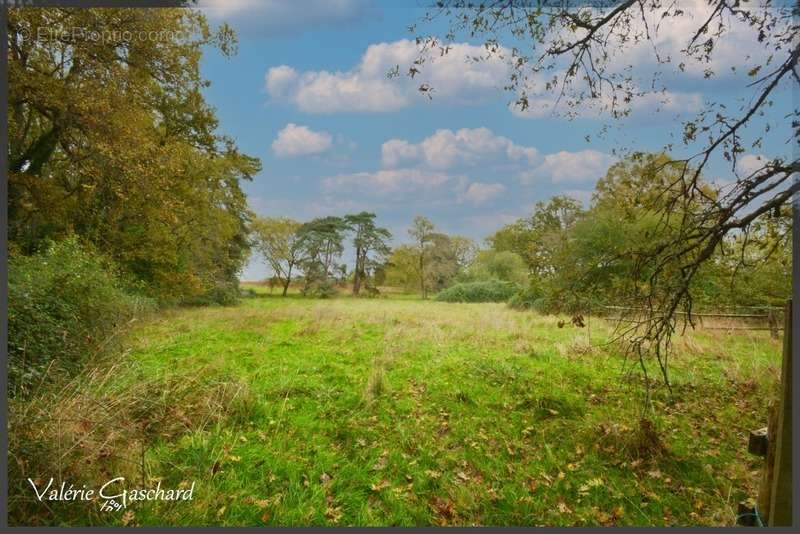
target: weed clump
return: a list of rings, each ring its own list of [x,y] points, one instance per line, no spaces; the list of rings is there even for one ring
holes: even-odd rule
[[[364,396],[365,400],[368,404],[373,402],[388,391],[388,384],[386,376],[386,369],[389,361],[384,357],[375,359],[367,381]]]
[[[625,425],[619,424],[606,425],[602,423],[598,429],[600,436],[598,443],[601,449],[635,460],[654,460],[669,454],[669,450],[662,440],[653,422],[645,418],[640,419],[636,428],[631,428]]]

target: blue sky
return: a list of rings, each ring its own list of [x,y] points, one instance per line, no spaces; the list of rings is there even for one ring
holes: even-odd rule
[[[670,94],[642,100],[631,117],[606,136],[586,141],[586,134],[596,134],[607,120],[589,108],[578,119],[568,120],[547,108],[553,97],[545,94],[525,116],[508,108],[514,96],[501,90],[507,70],[502,62],[468,62],[479,43],[461,40],[448,57],[428,64],[422,80],[388,79],[385,75],[394,64],[406,63],[417,53],[407,26],[419,22],[425,11],[414,2],[381,2],[366,0],[299,0],[291,3],[274,0],[200,0],[212,25],[226,20],[238,33],[239,51],[229,59],[210,49],[203,58],[202,73],[211,83],[205,97],[217,110],[221,131],[233,137],[244,152],[262,159],[263,171],[244,187],[252,209],[261,216],[287,216],[301,220],[366,210],[376,212],[380,224],[392,230],[397,244],[407,240],[407,229],[415,214],[426,215],[444,232],[468,236],[479,242],[503,225],[529,213],[535,202],[565,193],[586,202],[596,181],[614,160],[613,148],[658,150],[670,141],[669,132],[679,133],[677,118],[700,110],[710,96],[732,104],[746,95],[742,78],[729,74],[729,64],[759,64],[767,56],[763,50],[742,51],[753,42],[745,30],[732,36],[715,58],[720,76],[709,82],[690,70],[670,84]],[[764,146],[741,161],[744,171],[759,156],[780,156],[789,151],[787,126],[773,129]],[[663,30],[660,38],[665,49],[678,48],[692,27],[692,18]],[[636,64],[644,79],[652,66],[651,50],[636,50],[623,60]],[[268,272],[256,254],[241,277],[248,280],[263,278]],[[784,89],[772,111],[777,117],[791,109],[791,93]],[[709,170],[721,181],[731,180],[731,169],[716,161]],[[419,81],[430,81],[436,90],[432,101],[415,91]],[[425,26],[443,35],[444,24]]]

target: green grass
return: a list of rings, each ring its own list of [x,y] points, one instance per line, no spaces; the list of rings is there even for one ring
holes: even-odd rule
[[[132,330],[124,362],[102,385],[115,392],[149,381],[174,384],[228,382],[241,385],[243,394],[223,403],[208,424],[192,423],[203,410],[203,394],[178,416],[190,420],[183,430],[166,430],[151,437],[145,454],[146,478],[170,488],[196,480],[192,502],[135,504],[127,516],[97,513],[95,504],[86,505],[82,516],[67,518],[40,509],[40,523],[168,525],[612,525],[734,524],[737,501],[755,493],[760,462],[746,453],[747,431],[765,424],[766,404],[779,376],[780,344],[761,332],[700,332],[677,339],[672,371],[676,399],[670,403],[664,387],[656,387],[653,419],[667,452],[649,457],[635,453],[643,383],[607,343],[609,327],[593,317],[588,328],[557,327],[558,318],[511,310],[500,304],[454,304],[403,298],[308,300],[293,296],[283,299],[257,287],[258,295],[235,306],[168,311]]]

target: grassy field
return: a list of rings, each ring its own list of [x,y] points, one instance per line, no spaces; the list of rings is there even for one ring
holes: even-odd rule
[[[14,473],[36,474],[33,463],[12,458],[12,521],[71,524],[182,525],[733,525],[737,501],[755,492],[760,461],[746,453],[747,431],[765,424],[767,401],[779,377],[780,344],[763,332],[698,332],[678,339],[672,365],[675,399],[670,403],[663,387],[656,387],[653,435],[639,430],[642,382],[608,342],[609,326],[592,317],[588,328],[557,327],[558,318],[511,310],[500,304],[451,304],[405,298],[309,300],[258,294],[233,307],[191,308],[165,312],[134,326],[123,342],[124,353],[112,367],[101,366],[60,391],[58,415],[46,407],[57,397],[44,397],[12,421],[12,451],[57,439],[61,475],[100,479],[123,472],[129,479],[176,488],[196,483],[192,502],[133,504],[126,513],[100,513],[94,503],[51,509],[30,501],[31,488],[15,491]],[[61,421],[47,432],[36,425],[47,417]]]

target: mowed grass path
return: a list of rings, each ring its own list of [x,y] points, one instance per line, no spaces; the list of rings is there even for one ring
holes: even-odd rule
[[[780,344],[761,331],[735,335],[708,331],[679,339],[672,366],[676,402],[668,403],[665,388],[656,388],[654,422],[668,453],[640,459],[630,446],[637,431],[643,385],[639,374],[627,375],[625,362],[607,342],[608,326],[592,318],[588,328],[557,327],[557,318],[511,310],[500,304],[451,304],[405,299],[355,299],[311,300],[261,295],[234,307],[186,309],[167,312],[134,329],[129,338],[131,367],[112,378],[118,388],[144,378],[176,383],[210,379],[243,384],[236,411],[201,429],[157,437],[145,455],[148,478],[170,488],[196,480],[193,502],[134,504],[124,523],[143,525],[591,525],[734,524],[737,501],[756,490],[759,461],[746,453],[747,430],[764,425],[768,397],[779,377]]]

